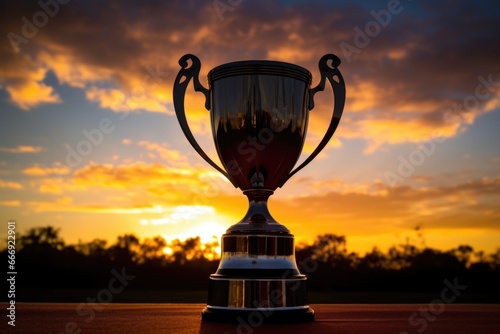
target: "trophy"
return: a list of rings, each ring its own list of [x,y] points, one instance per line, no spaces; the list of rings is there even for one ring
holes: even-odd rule
[[[306,68],[284,62],[257,60],[232,62],[215,67],[208,74],[208,90],[199,82],[200,61],[195,55],[187,54],[179,59],[181,68],[175,80],[173,91],[174,106],[178,120],[185,136],[199,155],[245,194],[249,201],[248,211],[240,221],[228,229],[221,239],[221,258],[219,266],[215,274],[210,275],[207,305],[202,312],[202,319],[210,321],[236,322],[259,318],[264,322],[302,322],[314,320],[314,311],[309,307],[306,286],[306,276],[300,273],[295,261],[294,238],[290,231],[271,216],[267,204],[268,198],[291,177],[314,159],[326,145],[333,135],[341,118],[345,100],[345,85],[339,69],[340,59],[332,54],[325,55],[319,60],[320,82],[315,88],[311,88],[312,75]],[[211,124],[215,145],[222,167],[215,163],[200,147],[188,126],[184,105],[185,92],[192,79],[195,91],[203,93],[205,97],[205,108],[210,111]],[[310,156],[294,169],[301,153],[306,135],[309,113],[314,107],[314,95],[325,88],[326,79],[331,84],[334,96],[333,114],[328,128],[324,137]]]

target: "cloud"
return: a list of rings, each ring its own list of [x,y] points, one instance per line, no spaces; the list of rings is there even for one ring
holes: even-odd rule
[[[18,105],[21,109],[26,110],[32,109],[32,108],[44,103],[60,103],[61,99],[58,94],[55,93],[53,88],[47,85],[42,82],[34,80],[31,80],[17,85],[9,85],[6,89],[10,96],[12,102]]]
[[[23,189],[23,185],[17,182],[12,181],[8,181],[0,180],[0,188],[17,189],[15,190],[22,189]]]
[[[19,145],[19,146],[12,148],[0,147],[0,152],[13,153],[17,154],[18,153],[37,153],[41,152],[45,150],[45,148],[37,146],[29,146]]]
[[[26,168],[21,171],[22,173],[23,174],[31,176],[38,176],[59,175],[65,175],[69,174],[70,170],[71,169],[58,167],[56,168],[45,168],[41,167],[37,164],[34,164],[33,166]]]
[[[53,195],[69,195],[84,199],[88,203],[98,203],[108,206],[144,205],[146,203],[166,204],[192,202],[194,197],[212,197],[224,190],[230,184],[219,173],[206,169],[186,166],[180,167],[167,166],[159,163],[136,162],[136,163],[119,165],[91,163],[65,177],[45,177],[31,181],[30,186],[37,189],[40,194]],[[38,176],[50,176],[52,172],[57,173],[57,170],[50,170],[32,167],[27,169],[27,175]],[[96,202],[94,195],[98,195],[100,200]],[[111,198],[108,202],[103,198]],[[74,202],[78,205],[83,202]],[[15,185],[8,183],[11,187]]]
[[[316,194],[298,198],[294,201],[277,199],[272,199],[275,210],[273,214],[277,216],[290,217],[293,226],[300,225],[300,221],[309,221],[313,216],[319,230],[329,231],[334,230],[344,233],[360,235],[374,233],[383,233],[389,231],[397,232],[403,229],[407,230],[417,225],[424,224],[427,229],[464,229],[468,228],[498,230],[499,226],[500,211],[497,204],[500,199],[500,177],[478,179],[455,184],[438,186],[431,180],[426,181],[435,185],[431,187],[422,186],[418,187],[402,186],[391,189],[385,186],[380,182],[369,185],[344,184],[342,180],[336,179],[312,185],[318,190]],[[293,217],[286,213],[294,212]]]
[[[0,50],[0,85],[5,89],[13,103],[24,109],[31,109],[42,103],[58,103],[62,99],[46,79],[51,72],[60,83],[84,90],[87,99],[105,109],[122,112],[139,110],[172,114],[172,84],[179,67],[177,61],[185,53],[197,54],[202,61],[201,82],[206,86],[205,76],[210,69],[225,62],[246,59],[273,59],[295,63],[309,69],[314,75],[313,86],[318,82],[317,62],[324,53],[337,53],[343,61],[340,67],[347,84],[347,99],[344,118],[337,133],[338,138],[360,138],[367,142],[367,154],[388,145],[425,141],[433,130],[441,128],[447,137],[458,136],[482,114],[497,109],[500,105],[499,91],[495,84],[481,92],[491,94],[463,115],[459,123],[451,124],[444,119],[445,112],[475,94],[479,76],[491,76],[498,83],[500,73],[498,36],[490,27],[495,26],[498,12],[492,1],[485,4],[462,1],[451,7],[444,4],[405,3],[400,14],[392,16],[390,23],[354,56],[348,58],[339,45],[343,42],[354,45],[355,27],[364,28],[373,18],[369,11],[383,10],[383,5],[319,1],[313,4],[298,2],[270,2],[261,0],[240,4],[221,21],[211,2],[201,3],[196,1],[132,4],[127,2],[115,3],[98,3],[96,12],[92,1],[67,5],[15,56],[6,42]],[[207,134],[203,94],[193,92],[191,86],[186,95],[186,105],[195,133]],[[0,27],[6,33],[21,30],[19,17],[40,10],[36,3],[25,5],[11,3]],[[317,108],[312,112],[309,133],[314,136],[323,137],[323,124],[329,122],[332,101],[318,96]],[[109,20],[108,12],[114,12],[114,20]]]
[[[47,211],[117,213],[154,213],[157,208],[191,204],[196,206],[201,205],[224,192],[232,186],[217,173],[200,168],[188,167],[181,168],[169,167],[161,164],[137,162],[129,165],[96,164],[92,163],[73,172],[69,178],[45,178],[31,182],[31,186],[38,189],[39,193],[48,196],[59,195],[58,199],[35,201],[29,201],[29,206],[37,212]]]
[[[170,167],[157,163],[148,164],[142,162],[138,162],[128,165],[116,165],[106,164],[100,165],[92,163],[74,172],[72,180],[75,184],[90,187],[127,189],[136,188],[142,188],[155,195],[163,195],[182,196],[183,192],[192,193],[195,188],[197,192],[208,188],[212,188],[223,182],[227,183],[218,173],[199,168],[182,168]]]
[[[61,195],[78,191],[85,191],[85,186],[78,184],[73,183],[75,182],[68,181],[60,177],[46,177],[36,181],[31,182],[30,186],[37,189],[40,194],[48,194]]]
[[[22,204],[21,203],[19,200],[9,200],[5,201],[0,201],[0,206],[17,207],[18,207]]]
[[[437,127],[427,124],[421,119],[411,119],[395,118],[393,119],[368,119],[357,122],[357,126],[361,132],[365,133],[368,144],[364,151],[366,154],[372,153],[385,144],[393,145],[408,142],[422,142],[436,137],[445,138],[452,137],[457,134],[461,125],[460,123],[452,123]],[[356,133],[350,138],[357,138]],[[348,133],[345,137],[351,137]]]
[[[184,153],[177,150],[170,149],[167,144],[160,144],[147,141],[139,141],[136,145],[146,148],[148,151],[153,153],[152,157],[155,158],[158,156],[164,161],[168,163],[169,165],[174,166],[180,167],[184,166],[187,167],[187,159]]]
[[[8,94],[10,102],[15,105],[24,110],[29,110],[43,103],[60,103],[61,99],[53,87],[44,82],[48,69],[35,57],[15,55],[8,49],[5,43],[0,48],[0,88],[3,88]]]
[[[122,90],[116,89],[100,88],[93,86],[86,91],[86,96],[89,101],[98,102],[100,107],[104,109],[109,109],[118,112],[126,112],[138,109],[154,112],[163,112],[171,114],[171,113],[167,108],[165,104],[162,104],[154,93],[139,89],[133,94],[127,94]]]
[[[371,184],[359,183],[346,183],[343,179],[339,178],[335,178],[324,181],[320,181],[309,183],[308,187],[312,189],[315,194],[326,194],[332,192],[340,194],[355,194],[368,195],[385,196],[388,194],[388,190],[386,186],[381,182],[377,181]]]
[[[130,215],[137,215],[154,213],[158,213],[160,209],[164,209],[160,207],[147,205],[132,207],[124,207],[94,204],[75,204],[73,199],[69,196],[63,196],[51,201],[30,201],[26,202],[27,206],[31,208],[37,213],[44,212],[69,212],[86,213],[107,214]]]
[[[81,61],[71,48],[65,47],[61,45],[57,46],[52,43],[46,46],[48,47],[39,53],[37,58],[46,69],[52,71],[57,77],[60,83],[69,85],[73,87],[81,88],[85,88],[88,84],[102,81],[109,80],[113,77],[112,69],[96,64]]]
[[[50,201],[27,201],[26,203],[27,207],[32,208],[36,213],[45,212],[60,212],[75,211],[79,211],[78,208],[72,205],[72,198],[68,196],[64,196]]]

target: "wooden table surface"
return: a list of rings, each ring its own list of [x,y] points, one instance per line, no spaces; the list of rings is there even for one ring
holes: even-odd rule
[[[316,313],[315,322],[296,324],[275,324],[261,325],[263,314],[255,314],[251,319],[245,319],[239,324],[230,324],[202,322],[200,313],[204,305],[200,304],[96,304],[56,303],[16,303],[16,327],[8,326],[4,311],[8,305],[3,303],[2,327],[8,329],[4,333],[147,333],[253,334],[262,333],[277,333],[281,334],[292,333],[380,333],[389,334],[424,333],[428,334],[435,333],[500,333],[500,304],[317,304],[312,306]]]

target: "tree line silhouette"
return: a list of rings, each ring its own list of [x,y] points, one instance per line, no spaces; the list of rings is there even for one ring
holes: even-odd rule
[[[19,301],[51,301],[51,290],[99,289],[108,285],[111,270],[124,270],[135,277],[129,289],[140,291],[166,291],[197,290],[206,291],[208,284],[208,276],[216,271],[219,260],[217,249],[220,245],[215,237],[211,242],[203,244],[198,236],[184,241],[176,240],[169,242],[159,236],[141,240],[133,234],[125,234],[118,237],[110,246],[107,241],[100,239],[68,245],[60,236],[60,230],[50,226],[33,228],[22,234],[17,234],[16,247],[17,291]],[[446,252],[426,247],[422,241],[420,246],[409,240],[404,244],[393,246],[385,253],[375,247],[363,256],[347,250],[345,237],[332,234],[318,235],[312,244],[299,244],[296,248],[297,265],[308,277],[308,286],[310,291],[356,291],[361,293],[371,291],[386,292],[416,292],[439,293],[443,288],[443,281],[456,279],[467,286],[467,294],[476,302],[500,302],[500,248],[494,253],[475,252],[471,246],[461,245]],[[422,240],[422,234],[417,226],[418,237]],[[139,296],[135,301],[147,301],[146,295],[143,300]],[[7,248],[1,252],[7,259]]]

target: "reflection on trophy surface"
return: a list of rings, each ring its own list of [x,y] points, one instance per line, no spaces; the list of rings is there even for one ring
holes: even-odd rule
[[[274,61],[242,61],[221,65],[211,70],[208,75],[209,89],[204,88],[199,81],[200,61],[196,56],[187,54],[178,61],[182,67],[174,83],[174,104],[179,122],[186,137],[196,151],[211,165],[228,178],[235,187],[240,188],[249,200],[249,209],[241,221],[230,227],[222,237],[222,257],[217,272],[210,277],[207,307],[202,312],[202,319],[217,321],[235,321],[239,317],[247,317],[261,311],[265,322],[281,322],[309,321],[314,319],[314,312],[308,305],[306,285],[306,276],[299,272],[295,260],[293,236],[285,226],[278,223],[270,214],[267,205],[268,198],[292,176],[314,159],[330,140],[339,122],[343,109],[345,97],[345,84],[337,67],[341,61],[332,54],[323,56],[318,64],[321,74],[319,85],[310,89],[311,73],[298,65]],[[210,112],[211,122],[214,141],[223,169],[208,157],[196,141],[187,123],[184,107],[184,94],[192,78],[195,90],[204,93],[206,100],[205,106]],[[327,79],[332,87],[335,101],[332,118],[326,133],[318,146],[304,162],[292,170],[300,156],[306,135],[309,111],[314,108],[314,94],[324,89]]]

